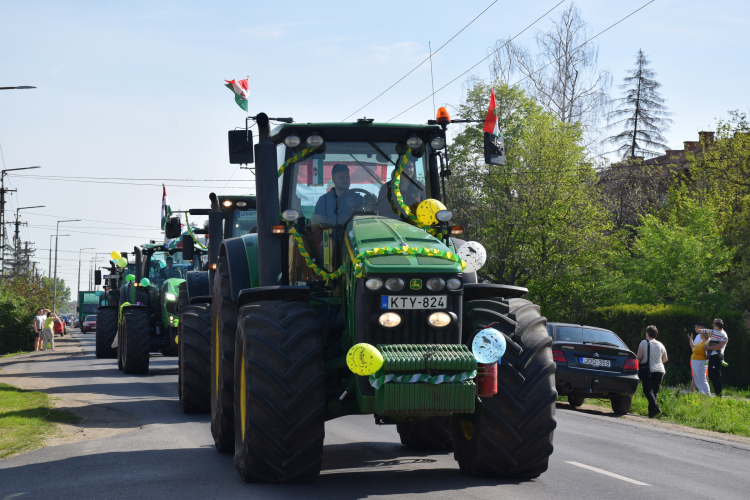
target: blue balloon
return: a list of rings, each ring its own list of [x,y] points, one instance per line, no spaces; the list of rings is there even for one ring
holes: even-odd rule
[[[97,296],[101,296],[105,293],[104,292],[100,290],[96,290],[98,291],[95,291],[95,295]]]
[[[506,349],[506,342],[505,338],[500,332],[493,328],[485,328],[477,333],[472,343],[472,351],[476,360],[480,363],[485,364],[491,364],[499,361]]]
[[[159,261],[159,267],[161,268],[165,268],[166,266],[166,262],[164,261]]]
[[[108,305],[108,301],[106,300],[102,300],[101,304],[102,306],[106,306]]]

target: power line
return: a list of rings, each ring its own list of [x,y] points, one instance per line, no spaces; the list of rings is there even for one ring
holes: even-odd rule
[[[54,178],[42,176],[25,175],[16,177],[23,177],[41,180],[47,180],[68,182],[89,183],[101,184],[120,185],[147,186],[153,186],[162,187],[162,184],[125,182],[104,181],[90,180],[84,180],[65,178]],[[170,188],[197,188],[206,189],[207,186],[195,185],[171,185]],[[253,186],[234,186],[229,189],[249,189]],[[244,181],[248,183],[253,181]]]
[[[66,226],[65,231],[68,232],[83,234],[89,234],[103,236],[111,236],[133,238],[139,238],[152,239],[161,238],[163,235],[155,235],[151,238],[146,237],[142,236],[136,236],[125,234],[112,234],[95,232],[79,231],[68,229]],[[51,229],[47,226],[37,226],[29,225],[29,227],[45,229]]]
[[[94,222],[110,224],[120,226],[126,226],[139,227],[144,228],[151,229],[155,226],[138,225],[119,222],[110,220],[111,221],[107,221],[84,219],[78,219],[86,222]],[[77,217],[69,216],[63,216],[44,214],[29,212],[25,212],[25,214],[35,215],[39,216],[57,218],[55,219],[66,218],[71,219]]]
[[[457,80],[493,55],[530,28],[540,20],[559,6],[561,4],[566,0],[562,0],[546,12],[509,40],[503,45],[482,59],[477,63],[450,81],[442,87],[432,93],[412,106],[391,118],[385,123],[390,122],[399,116],[407,112],[431,97],[438,92],[442,90]]]
[[[447,41],[434,52],[431,52],[430,56],[429,56],[381,93],[370,101],[342,120],[342,122],[346,120],[368,106],[402,81],[422,65],[429,60],[432,56],[438,52],[478,19],[480,17],[492,7],[499,0],[495,0],[473,19]]]
[[[84,176],[64,176],[25,174],[7,174],[10,175],[14,175],[18,177],[36,177],[43,178],[66,179],[82,179],[105,180],[147,181],[157,181],[165,183],[174,182],[243,182],[246,180],[232,180],[230,175],[230,179],[175,179],[169,178],[165,179],[159,178],[141,178],[119,177],[106,177]]]

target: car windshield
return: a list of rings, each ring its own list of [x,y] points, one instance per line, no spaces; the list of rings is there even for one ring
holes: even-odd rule
[[[232,235],[234,237],[242,236],[250,233],[252,230],[257,229],[257,210],[241,210],[237,209],[233,211],[232,224],[233,224]]]
[[[307,220],[312,219],[312,223],[332,226],[346,223],[357,212],[374,213],[392,218],[400,218],[389,199],[387,185],[392,182],[393,173],[400,159],[395,142],[327,142],[324,153],[314,155],[288,167],[291,171],[291,184],[289,194],[289,208],[298,210]],[[415,158],[409,155],[401,179],[400,188],[405,204],[415,209],[416,205],[426,198],[425,157]]]
[[[555,340],[559,342],[576,342],[580,343],[583,339],[582,334],[582,328],[573,326],[556,326]]]
[[[90,316],[86,316],[85,321],[89,322],[93,322],[96,321],[96,315],[88,315]]]
[[[611,331],[583,328],[583,341],[593,343],[609,343],[627,350],[627,346]]]

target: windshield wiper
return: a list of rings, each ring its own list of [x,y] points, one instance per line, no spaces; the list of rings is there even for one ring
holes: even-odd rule
[[[620,346],[616,344],[604,341],[583,341],[584,344],[590,344],[603,345],[607,345],[614,346],[619,348]]]

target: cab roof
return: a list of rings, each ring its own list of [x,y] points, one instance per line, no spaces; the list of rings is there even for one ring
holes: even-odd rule
[[[361,140],[382,141],[405,140],[409,134],[416,133],[426,139],[430,136],[439,135],[443,136],[444,132],[440,126],[436,125],[384,123],[364,119],[353,122],[336,122],[302,123],[281,124],[273,129],[270,134],[272,142],[280,142],[293,131],[297,131],[300,135],[305,137],[314,131],[320,133],[325,140],[347,140],[352,141]]]

